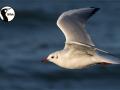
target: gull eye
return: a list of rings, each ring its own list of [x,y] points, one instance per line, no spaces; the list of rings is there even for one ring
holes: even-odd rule
[[[53,59],[54,57],[55,56],[50,57]]]

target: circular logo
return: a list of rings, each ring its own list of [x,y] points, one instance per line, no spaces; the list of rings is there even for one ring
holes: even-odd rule
[[[13,20],[13,19],[15,16],[15,11],[13,10],[14,9],[8,6],[5,7],[3,7],[0,11],[0,16],[3,21],[8,22],[12,20]]]

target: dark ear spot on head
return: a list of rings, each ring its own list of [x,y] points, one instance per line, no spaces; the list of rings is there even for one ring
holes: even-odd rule
[[[56,56],[56,59],[58,59],[58,56]]]

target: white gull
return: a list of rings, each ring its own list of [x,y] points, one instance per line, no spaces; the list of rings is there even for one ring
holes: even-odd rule
[[[69,69],[80,69],[91,65],[98,64],[118,64],[120,63],[119,60],[113,59],[109,59],[105,57],[98,54],[97,51],[100,51],[109,54],[109,53],[103,50],[96,48],[89,35],[86,31],[85,29],[85,25],[88,20],[94,13],[100,9],[98,8],[90,7],[92,8],[87,8],[75,9],[67,11],[62,14],[61,15],[58,19],[57,22],[57,24],[61,31],[64,33],[66,40],[64,49],[62,50],[57,51],[51,54],[47,57],[47,60],[56,64],[61,67]]]

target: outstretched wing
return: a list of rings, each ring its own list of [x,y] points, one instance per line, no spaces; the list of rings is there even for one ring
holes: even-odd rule
[[[66,39],[66,43],[76,42],[78,43],[82,43],[94,46],[94,45],[90,37],[86,31],[85,28],[85,24],[87,21],[99,8],[95,8],[91,7],[92,8],[86,8],[78,9],[70,10],[65,12],[58,18],[57,23],[58,27],[61,29],[64,34]]]

